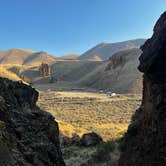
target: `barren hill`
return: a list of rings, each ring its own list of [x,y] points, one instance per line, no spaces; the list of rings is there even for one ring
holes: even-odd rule
[[[94,59],[92,58],[97,56],[104,60],[106,60],[114,54],[120,51],[125,50],[131,49],[134,48],[138,48],[142,45],[143,45],[146,40],[144,39],[134,39],[136,40],[131,40],[122,42],[114,43],[101,43],[82,54],[79,58],[81,60],[90,59]]]
[[[5,68],[7,72],[14,73],[14,75],[19,77],[23,76],[27,77],[30,81],[32,83],[38,87],[44,86],[44,89],[55,89],[58,87],[64,87],[69,90],[75,88],[79,88],[91,90],[106,90],[118,93],[140,93],[142,90],[142,81],[141,74],[137,70],[138,62],[138,58],[142,51],[138,48],[134,48],[123,51],[121,51],[111,56],[109,60],[105,61],[98,60],[65,60],[55,59],[54,57],[50,56],[43,52],[35,53],[28,51],[18,50],[10,50],[4,53],[0,52],[1,61],[1,65]],[[39,70],[39,66],[43,61],[48,63],[51,68],[51,75],[46,77],[40,76]],[[59,82],[55,81],[50,85],[51,76],[52,77]],[[13,62],[17,63],[19,64],[14,64]]]
[[[133,48],[135,49],[131,49],[124,51],[119,52],[113,55],[109,60],[104,62],[103,64],[99,66],[94,70],[83,77],[79,80],[79,84],[85,86],[91,87],[97,89],[108,89],[115,92],[119,93],[140,92],[141,92],[142,88],[142,82],[141,75],[137,70],[138,62],[138,58],[141,53],[141,50],[137,48]]]
[[[0,51],[0,64],[11,64],[28,65],[38,65],[42,63],[43,62],[51,64],[51,63],[55,63],[56,59],[52,56],[47,54],[48,53],[42,52],[35,52],[27,50],[17,49],[9,49],[11,50],[4,51]]]
[[[79,56],[78,54],[67,54],[65,55],[64,55],[58,58],[60,60],[77,60]]]
[[[68,89],[77,87],[78,88],[99,90],[105,90],[114,92],[119,93],[141,93],[142,91],[142,80],[141,75],[138,71],[137,69],[138,63],[138,58],[142,51],[138,48],[133,48],[135,49],[131,49],[119,52],[113,55],[109,60],[105,61],[59,61],[52,65],[52,73],[53,75],[58,77],[60,81],[60,86],[63,84],[63,86],[68,87]],[[35,83],[40,84],[45,84],[49,82],[49,78],[47,77],[41,80],[40,79]],[[57,84],[51,85],[48,86],[54,88],[59,86],[58,82]]]

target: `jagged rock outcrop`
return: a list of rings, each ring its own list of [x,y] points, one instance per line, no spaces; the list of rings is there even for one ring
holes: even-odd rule
[[[43,62],[39,68],[40,75],[44,77],[47,76],[49,76],[51,71],[50,66],[48,64],[44,63]]]
[[[138,109],[133,117],[132,122],[124,139],[123,153],[122,154],[119,162],[119,166],[166,166],[166,11],[160,18],[154,28],[154,33],[151,39],[148,40],[142,48],[143,52],[139,60],[140,60],[139,70],[144,73],[143,90],[143,98],[141,107]]]
[[[59,132],[58,125],[50,114],[41,110],[36,106],[36,102],[38,98],[38,92],[29,86],[18,82],[14,82],[4,78],[0,78],[0,165],[3,166],[65,166],[62,156],[59,143]]]

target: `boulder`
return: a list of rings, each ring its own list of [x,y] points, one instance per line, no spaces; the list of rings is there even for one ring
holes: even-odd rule
[[[84,134],[81,139],[82,140],[80,140],[82,145],[84,146],[88,146],[86,147],[90,146],[94,146],[101,143],[103,140],[101,137],[102,136],[100,136],[96,133],[95,132],[91,132],[91,133]]]
[[[52,115],[39,109],[36,105],[36,102],[38,98],[38,92],[34,89],[27,85],[19,82],[14,82],[4,78],[0,78],[0,165],[3,166],[62,166],[66,166],[63,160],[59,142],[59,132],[58,125],[54,119]]]
[[[154,28],[154,33],[151,39],[148,40],[141,48],[143,52],[139,59],[140,61],[139,70],[144,73],[143,78],[143,95],[141,107],[138,109],[132,119],[132,122],[128,129],[127,133],[124,138],[122,146],[123,151],[120,158],[119,162],[119,166],[166,166],[166,13],[165,11],[157,22]]]

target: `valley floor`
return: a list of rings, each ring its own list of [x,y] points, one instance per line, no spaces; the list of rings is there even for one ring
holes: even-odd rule
[[[101,93],[89,92],[67,91],[40,91],[40,95],[39,99],[38,104],[41,108],[51,113],[59,123],[61,135],[70,137],[74,134],[81,136],[85,133],[91,132],[93,131],[97,133],[102,136],[105,141],[112,141],[120,138],[124,135],[131,120],[131,117],[135,111],[139,106],[141,102],[141,95],[131,94],[124,94],[126,95],[118,94],[115,96],[111,96],[107,94]],[[85,163],[85,161],[89,162],[88,161],[95,152],[97,148],[82,148],[73,146],[63,148],[63,152],[65,160],[67,165],[78,166],[82,166],[81,163]],[[111,157],[117,159],[119,155],[119,151],[115,151]],[[108,164],[104,163],[106,165],[110,165]]]
[[[96,92],[97,90],[90,88],[78,85],[76,84],[78,83],[73,82],[63,81],[59,81],[55,83],[50,83],[34,84],[33,86],[37,89],[42,92],[43,91],[54,91],[52,92],[57,91],[70,92],[75,91],[86,92],[84,91],[88,92],[86,91]]]
[[[138,108],[140,104],[141,99],[141,95],[128,94],[124,95],[118,95],[111,97],[110,95],[97,93],[87,92],[57,92],[40,92],[40,96],[39,98],[38,105],[43,109],[51,113],[59,123],[61,133],[64,135],[71,136],[75,133],[79,134],[80,136],[84,133],[93,131],[98,133],[106,140],[114,139],[119,136],[125,132],[131,119],[132,114],[135,112],[136,108]]]

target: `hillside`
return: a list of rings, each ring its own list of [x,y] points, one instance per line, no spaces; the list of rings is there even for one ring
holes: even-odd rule
[[[51,64],[51,63],[55,63],[56,59],[52,56],[47,54],[48,53],[42,52],[34,52],[29,50],[15,49],[9,49],[11,50],[4,51],[0,51],[0,64],[10,64],[14,65],[12,64],[27,65],[39,65],[43,62]]]
[[[4,78],[8,78],[8,79],[16,81],[20,80],[19,76],[16,74],[8,70],[2,66],[0,66],[0,77]]]
[[[141,74],[137,71],[138,61],[138,57],[141,53],[140,48],[134,48],[123,51],[118,52],[111,56],[109,60],[105,61],[101,61],[99,57],[94,55],[94,59],[84,60],[75,60],[69,59],[64,60],[56,59],[52,56],[48,55],[44,52],[35,53],[31,51],[26,51],[17,49],[0,52],[1,64],[7,73],[8,72],[13,73],[13,76],[17,77],[24,76],[28,78],[37,88],[41,89],[52,89],[56,90],[57,88],[60,89],[70,90],[76,88],[76,89],[93,90],[106,90],[118,93],[140,93],[142,90],[142,83]],[[39,71],[39,66],[43,61],[49,64],[51,68],[51,75],[46,77],[40,76]],[[50,78],[53,77],[59,82],[54,82],[50,85]],[[6,72],[7,78],[10,78]],[[67,56],[69,58],[73,56]]]
[[[121,51],[113,55],[109,60],[105,61],[59,61],[52,65],[51,69],[52,71],[52,75],[58,78],[59,81],[53,84],[49,84],[49,77],[46,77],[34,82],[34,83],[39,85],[35,86],[40,89],[46,89],[50,88],[53,90],[70,90],[75,89],[93,90],[97,91],[102,90],[111,91],[117,93],[142,93],[142,82],[141,73],[139,73],[137,69],[138,63],[138,58],[141,54],[141,50],[139,48],[129,49],[130,50]],[[33,70],[34,72],[34,67]]]
[[[17,65],[4,65],[7,69],[13,72],[18,75],[23,75],[29,78],[34,85],[38,88],[42,90],[43,89],[48,89],[50,88],[54,90],[59,89],[70,90],[74,88],[88,90],[106,90],[118,93],[141,93],[142,89],[142,81],[141,74],[137,70],[138,62],[138,58],[141,53],[141,50],[137,48],[129,49],[130,50],[121,51],[113,55],[109,60],[105,61],[85,61],[71,60],[69,61],[65,60],[57,61],[51,65],[51,76],[55,77],[59,81],[50,84],[50,76],[46,77],[41,77],[39,74],[39,66]]]
[[[67,54],[65,55],[64,55],[58,58],[60,60],[77,60],[79,56],[78,54]]]
[[[97,56],[101,58],[102,60],[106,60],[114,54],[120,51],[129,49],[134,48],[138,48],[142,45],[143,45],[146,40],[144,39],[134,39],[136,40],[131,40],[122,42],[112,43],[103,43],[99,44],[96,46],[87,51],[81,55],[80,55],[79,59],[82,60],[88,59],[92,59]]]
[[[137,48],[133,49],[131,49],[124,51],[119,52],[113,55],[109,60],[104,62],[104,63],[91,72],[90,72],[79,80],[78,83],[83,86],[86,86],[97,89],[108,89],[114,92],[119,93],[127,93],[131,92],[140,93],[142,89],[142,82],[141,75],[137,70],[138,62],[138,58],[141,53],[141,50]]]
[[[58,76],[61,80],[66,81],[74,82],[78,80],[87,74],[92,71],[97,67],[101,65],[104,62],[96,61],[60,61],[58,62],[53,65],[52,64],[52,69],[53,73],[57,74]]]

